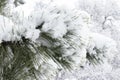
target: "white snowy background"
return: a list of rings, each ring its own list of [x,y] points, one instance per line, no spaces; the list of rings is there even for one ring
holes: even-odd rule
[[[76,57],[72,57],[76,60],[75,70],[69,72],[62,70],[56,75],[55,80],[119,80],[120,78],[120,53],[119,55],[120,49],[120,0],[43,0],[45,1],[39,0],[18,0],[17,7],[13,4],[14,0],[8,0],[8,4],[6,6],[4,10],[4,14],[8,17],[2,17],[4,16],[0,15],[0,23],[1,27],[0,28],[0,43],[3,41],[10,41],[19,40],[21,39],[20,35],[24,35],[27,38],[31,39],[32,41],[36,41],[36,40],[41,32],[49,32],[53,38],[60,38],[69,30],[74,30],[77,37],[81,36],[80,37],[81,42],[77,42],[78,38],[74,37],[73,36],[73,41],[77,44],[82,46],[83,47],[79,50],[78,48],[78,52],[82,53],[80,56],[76,55]],[[96,47],[105,54],[104,63],[98,64],[94,66],[93,65],[85,64],[86,60],[85,61],[86,53],[86,49],[92,54],[96,54],[96,53],[93,49]],[[41,31],[35,29],[35,27],[43,22],[44,21],[46,22],[41,30]],[[72,53],[70,54],[70,50],[68,53],[65,49],[66,54],[64,55],[71,55]],[[25,3],[26,4],[20,4],[19,2],[21,1]],[[83,68],[80,68],[80,67],[82,64]],[[78,63],[81,64],[81,65],[77,65]],[[66,27],[66,25],[68,26],[70,27]],[[8,27],[4,26],[9,26],[9,29]],[[59,13],[60,11],[60,14],[56,14]],[[44,44],[47,45],[49,44]]]
[[[78,69],[74,71],[72,72],[74,73],[67,73],[63,71],[62,74],[60,72],[60,78],[57,79],[60,80],[120,80],[120,49],[120,18],[120,0],[78,0],[78,2],[74,5],[76,5],[78,9],[86,11],[91,17],[92,23],[90,23],[94,26],[90,27],[90,29],[91,31],[96,32],[110,38],[114,40],[117,44],[118,53],[117,53],[112,61],[109,62],[111,63],[105,63],[101,65],[95,66],[97,67],[89,66],[85,67],[82,69]],[[103,41],[103,38],[96,38],[98,39],[102,39]],[[101,40],[99,43],[101,44]],[[112,42],[108,43],[111,44],[111,43]]]

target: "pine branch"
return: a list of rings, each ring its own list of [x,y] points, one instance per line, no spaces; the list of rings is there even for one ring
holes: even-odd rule
[[[102,52],[98,49],[96,47],[94,48],[93,49],[94,52],[95,50],[96,54],[90,53],[91,52],[87,51],[87,56],[86,57],[91,64],[95,65],[103,63],[103,61],[100,57],[101,53],[102,54],[104,53]]]
[[[70,58],[64,57],[63,57],[61,52],[58,50],[62,48],[59,46],[55,48],[51,48],[44,46],[39,46],[35,43],[31,42],[29,39],[25,39],[25,36],[24,38],[23,36],[21,41],[17,41],[13,42],[11,41],[5,42],[4,40],[1,44],[0,49],[1,54],[0,52],[1,58],[0,57],[1,61],[0,59],[1,66],[0,64],[0,69],[2,69],[2,71],[0,71],[0,73],[3,75],[0,75],[1,76],[0,79],[9,80],[18,80],[22,79],[24,80],[26,74],[26,78],[28,76],[34,76],[32,77],[37,78],[37,73],[40,74],[42,74],[39,69],[38,71],[37,69],[36,69],[34,65],[38,62],[34,60],[36,59],[35,55],[40,56],[39,58],[45,62],[46,62],[46,58],[48,59],[52,59],[60,68],[69,69],[69,71],[72,67],[71,66],[72,60]],[[52,44],[58,40],[53,39],[50,37],[44,34],[44,36],[43,35],[42,33],[42,37],[43,37],[46,39]],[[42,64],[38,64],[38,67],[42,66]],[[42,77],[44,75],[38,75]],[[27,71],[23,71],[26,69],[27,69]],[[38,72],[36,73],[35,73],[36,71]],[[8,59],[7,61],[5,60]]]
[[[0,0],[0,13],[2,13],[2,11],[5,6],[7,2],[7,0]]]

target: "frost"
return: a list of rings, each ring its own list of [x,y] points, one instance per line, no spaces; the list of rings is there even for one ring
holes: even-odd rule
[[[61,58],[67,59],[67,56],[75,62],[72,66],[74,70],[78,70],[82,71],[80,67],[80,66],[84,67],[85,65],[85,68],[83,72],[85,74],[80,74],[81,78],[86,75],[90,75],[94,76],[94,72],[99,71],[97,72],[101,72],[95,75],[98,75],[108,73],[110,73],[109,70],[112,71],[112,67],[110,63],[111,63],[115,56],[117,52],[116,43],[116,39],[117,37],[112,36],[112,32],[116,31],[119,33],[120,30],[118,29],[119,25],[115,25],[120,21],[116,21],[111,15],[119,15],[118,13],[114,14],[113,13],[115,10],[110,8],[112,4],[108,5],[106,7],[106,0],[97,1],[95,0],[92,3],[90,0],[86,0],[89,2],[87,3],[82,0],[80,4],[80,9],[76,8],[75,4],[79,1],[75,0],[76,1],[72,0],[68,4],[68,0],[47,0],[41,1],[43,0],[36,0],[32,1],[25,0],[23,4],[19,4],[19,5],[15,7],[15,6],[11,8],[11,5],[7,5],[6,8],[10,8],[10,13],[8,14],[9,11],[4,14],[8,17],[5,17],[1,15],[0,18],[0,44],[4,41],[19,41],[23,37],[46,47],[52,48],[58,46],[56,47],[61,46],[59,51],[57,52],[61,52]],[[32,61],[34,61],[34,66],[36,70],[40,70],[38,69],[41,68],[41,73],[46,74],[49,78],[53,79],[55,77],[56,73],[54,73],[58,71],[58,65],[53,61],[48,59],[48,61],[46,58],[47,63],[45,63],[41,61],[42,57],[38,55],[36,55],[36,59]],[[91,55],[95,55],[96,59],[104,60],[103,61],[104,63],[100,66],[98,66],[94,71],[94,67],[90,65],[86,57],[87,57],[88,53]],[[43,38],[42,35],[44,33],[48,34],[47,36],[53,39],[52,44],[48,40]],[[70,80],[78,80],[75,78],[71,78]],[[106,12],[106,8],[109,8],[108,10]],[[114,8],[116,8],[115,4],[114,3]],[[44,76],[44,80],[48,80],[45,78]],[[69,79],[66,78],[65,80],[69,80]],[[38,74],[37,76],[39,78],[40,78]],[[96,5],[96,4],[100,4],[101,5]],[[85,72],[88,71],[88,74]],[[43,66],[39,67],[39,65]],[[118,38],[117,41],[119,42]],[[114,26],[115,28],[112,27]]]

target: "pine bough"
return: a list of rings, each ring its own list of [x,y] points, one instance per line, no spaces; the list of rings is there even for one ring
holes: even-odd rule
[[[116,45],[114,41],[110,39],[96,33],[89,31],[90,17],[86,12],[75,9],[71,9],[67,7],[65,9],[64,7],[55,5],[54,1],[49,3],[44,1],[40,0],[40,2],[29,4],[31,3],[27,3],[23,5],[17,7],[11,10],[11,12],[5,17],[1,15],[0,18],[0,72],[0,80],[53,80],[57,73],[58,71],[62,69],[71,71],[72,70],[89,63],[94,65],[100,63],[104,62],[104,59],[111,59],[113,56],[113,54],[116,50]],[[31,10],[27,10],[30,8],[31,6]]]

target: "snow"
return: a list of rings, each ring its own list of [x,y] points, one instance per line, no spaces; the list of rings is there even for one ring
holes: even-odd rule
[[[18,25],[8,18],[1,15],[0,16],[0,23],[1,21],[0,25],[1,27],[0,28],[1,32],[0,30],[1,35],[0,36],[0,43],[2,43],[2,41],[11,41],[20,40],[21,39],[21,35],[25,35],[26,38],[29,38],[34,41],[35,40],[39,37],[39,35],[40,31],[36,30],[34,29],[36,28],[28,28],[28,29],[20,25]]]
[[[11,34],[12,36],[12,32],[11,32],[14,26],[14,23],[9,19],[8,18],[1,15],[0,16],[0,23],[1,21],[0,26],[0,35],[1,33],[0,38],[0,43],[3,41],[10,41],[12,37]],[[15,35],[14,34],[14,36],[15,36]]]
[[[66,0],[54,0],[54,3],[58,6],[64,8],[72,9],[75,8],[75,3],[78,1],[76,0],[70,0],[72,1]],[[68,4],[68,2],[69,2],[69,3]]]
[[[38,39],[40,32],[39,30],[31,30],[31,29],[27,31],[25,37],[32,40],[32,41],[36,41],[36,39]]]
[[[3,41],[16,41],[16,40],[21,40],[22,36],[24,36],[25,38],[30,39],[31,41],[36,42],[39,40],[40,43],[48,47],[56,46],[56,45],[51,45],[48,41],[41,38],[41,34],[42,32],[48,33],[50,37],[52,37],[53,39],[58,39],[61,42],[58,42],[58,46],[59,44],[62,44],[62,49],[61,52],[64,53],[62,54],[62,57],[70,56],[76,62],[72,65],[75,72],[74,72],[75,75],[78,75],[76,73],[77,70],[79,70],[78,72],[80,73],[80,77],[79,78],[82,78],[82,75],[83,77],[86,78],[86,77],[84,77],[86,74],[87,76],[94,76],[95,72],[98,72],[98,74],[95,75],[102,75],[103,74],[106,75],[106,73],[111,73],[112,70],[112,64],[111,63],[113,60],[119,48],[116,47],[119,47],[118,43],[120,43],[118,38],[117,36],[118,34],[117,33],[119,33],[120,29],[119,29],[119,26],[120,24],[118,24],[119,23],[119,20],[114,19],[118,15],[119,15],[118,12],[116,14],[114,14],[115,11],[120,10],[118,9],[116,10],[116,7],[119,7],[117,2],[117,6],[115,2],[114,5],[112,5],[112,3],[114,1],[110,0],[110,2],[107,1],[107,0],[100,0],[100,1],[95,0],[93,2],[89,0],[71,0],[71,1],[68,0],[33,0],[28,1],[28,0],[23,1],[26,3],[22,5],[20,5],[16,7],[12,4],[12,2],[9,5],[6,6],[6,8],[11,8],[9,9],[10,11],[6,11],[6,14],[5,14],[7,17],[0,15],[0,43],[2,43]],[[50,60],[47,63],[41,62],[38,55],[36,56],[37,60],[34,60],[34,66],[37,70],[39,69],[39,65],[44,65],[41,67],[42,68],[42,71],[41,71],[43,74],[46,73],[46,75],[48,75],[50,79],[52,75],[52,79],[56,74],[55,72],[57,71],[58,67],[55,63],[54,61]],[[94,67],[90,65],[87,64],[87,59],[86,60],[87,50],[90,54],[96,55],[97,53],[98,57],[103,60],[104,63],[101,65],[95,68],[95,70],[94,70]],[[81,68],[79,68],[79,66],[87,66],[85,69],[81,70]],[[77,78],[71,78],[72,79],[66,78],[65,80],[77,80]],[[41,25],[43,23],[41,29],[36,29],[37,26]],[[67,34],[68,31],[74,35]],[[78,2],[81,2],[80,5],[75,5],[75,4],[78,4]],[[115,10],[110,8],[112,6],[115,8]],[[93,49],[96,49],[100,51],[100,53]],[[68,36],[69,38],[64,38],[64,36]],[[97,80],[100,80],[99,77],[97,77],[98,79]],[[109,3],[109,5],[106,5],[107,3]],[[79,71],[83,71],[83,73],[82,72],[79,72]],[[11,6],[14,6],[14,7],[11,7]],[[80,7],[80,9],[77,8]],[[8,10],[8,9],[5,9],[5,10]],[[11,12],[8,14],[8,12]],[[88,71],[88,74],[86,73]],[[81,79],[81,80],[84,80],[84,79]],[[89,79],[86,79],[86,80],[89,80]],[[114,35],[116,35],[115,37]],[[107,17],[107,18],[104,18]],[[89,70],[92,69],[92,70]]]
[[[116,56],[119,56],[119,51],[120,46],[119,41],[120,40],[119,35],[119,28],[120,30],[119,24],[119,20],[120,6],[119,8],[120,1],[118,0],[98,0],[100,1],[96,0],[78,0],[79,2],[79,6],[76,6],[81,10],[83,10],[87,12],[91,15],[91,19],[92,21],[90,25],[89,26],[90,31],[94,31],[91,33],[91,37],[90,42],[88,46],[89,52],[96,54],[97,53],[93,51],[93,49],[95,46],[99,48],[102,48],[104,46],[108,47],[107,48],[107,52],[105,54],[107,55],[107,59],[110,58],[108,59],[110,60],[105,60],[104,64],[98,66],[92,67],[94,66],[85,66],[84,68],[75,70],[73,73],[68,73],[63,71],[62,79],[58,78],[58,80],[60,79],[61,80],[65,78],[70,79],[69,76],[72,76],[77,78],[77,80],[119,80],[120,77],[119,72],[115,72],[120,70],[119,61],[119,57]],[[114,47],[112,47],[116,45],[117,46],[117,50],[118,52],[116,52],[116,48]],[[105,49],[104,47],[103,49]],[[102,49],[98,49],[100,50]],[[115,49],[115,53],[114,51]]]

